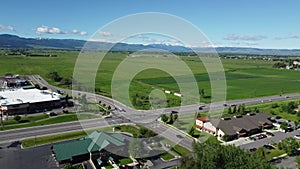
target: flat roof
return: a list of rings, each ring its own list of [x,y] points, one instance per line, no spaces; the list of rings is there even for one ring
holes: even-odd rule
[[[10,89],[0,90],[0,105],[11,105],[27,103],[34,103],[50,101],[60,100],[61,95],[50,90],[39,90],[35,88],[33,89],[25,89],[19,88],[17,89]]]

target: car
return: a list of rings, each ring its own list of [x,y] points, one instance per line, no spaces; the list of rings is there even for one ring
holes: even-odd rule
[[[176,137],[181,138],[181,139],[184,138],[182,135],[176,135]]]
[[[274,134],[270,132],[266,132],[267,135],[272,136],[276,136]]]
[[[206,106],[205,105],[201,105],[200,107],[199,105],[199,110],[204,110],[202,109]]]
[[[257,149],[258,148],[250,148],[250,152],[255,152]]]
[[[298,134],[294,136],[295,139],[300,140],[300,134]]]
[[[222,105],[225,107],[228,105],[225,103]]]
[[[104,117],[106,118],[112,118],[112,115],[110,114],[106,116]]]
[[[50,112],[49,115],[50,116],[57,116],[58,114],[54,112]]]
[[[258,139],[263,139],[267,137],[265,134],[260,134],[259,136],[258,134]]]
[[[285,130],[286,134],[287,132],[291,132],[295,130],[291,127],[289,127]]]
[[[264,147],[269,150],[275,149],[272,145],[266,144],[265,143]]]

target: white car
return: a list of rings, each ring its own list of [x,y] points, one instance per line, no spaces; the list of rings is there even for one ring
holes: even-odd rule
[[[293,137],[298,140],[300,140],[300,134],[296,135]]]

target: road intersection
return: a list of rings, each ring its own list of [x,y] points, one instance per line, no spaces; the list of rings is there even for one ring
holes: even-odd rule
[[[182,106],[180,107],[166,108],[162,110],[136,110],[110,98],[92,93],[59,88],[62,93],[68,94],[77,97],[82,95],[86,95],[87,100],[91,101],[104,103],[108,106],[109,105],[114,109],[112,117],[104,119],[82,120],[75,122],[34,127],[13,130],[3,131],[0,132],[1,135],[0,142],[8,142],[36,136],[53,134],[86,129],[105,127],[114,124],[135,123],[140,124],[156,132],[163,137],[176,143],[192,151],[192,144],[194,139],[188,136],[183,135],[182,132],[174,128],[171,128],[161,123],[157,122],[157,120],[162,113],[169,113],[173,110],[180,110],[180,115],[193,114],[198,111],[201,112],[215,110],[223,110],[226,106],[243,104],[248,105],[279,100],[284,100],[294,98],[300,98],[300,93],[292,94],[280,95],[238,100],[233,100],[225,102],[217,102],[206,104],[202,103],[191,105]],[[58,88],[49,84],[42,78],[38,75],[31,75],[28,76],[33,83],[50,88]],[[203,107],[202,110],[198,110],[200,105]],[[183,137],[178,138],[177,135],[182,135]]]

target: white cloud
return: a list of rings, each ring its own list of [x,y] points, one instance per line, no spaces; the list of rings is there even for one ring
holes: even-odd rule
[[[257,41],[262,40],[267,38],[267,36],[261,35],[242,35],[230,34],[225,37],[223,37],[223,40],[236,41],[241,41],[239,40],[246,41]]]
[[[10,31],[14,31],[15,29],[11,26],[1,25],[0,23],[0,31],[5,31],[3,30]]]
[[[113,33],[102,31],[98,33],[100,34],[100,35],[104,37],[114,36],[111,34]]]
[[[234,41],[236,42],[231,42],[232,45],[237,46],[253,46],[260,45],[258,43],[249,41]]]
[[[293,34],[289,34],[289,35],[281,37],[276,37],[273,39],[278,40],[292,39],[299,39],[300,37],[297,35]]]
[[[43,26],[41,26],[37,28],[36,27],[35,32],[38,34],[73,34],[83,36],[89,34],[85,31],[80,31],[76,29],[74,29],[70,31],[64,31],[59,28],[55,27]]]
[[[74,28],[71,32],[72,34],[81,35],[82,36],[87,35],[87,32],[85,31],[79,31],[75,29]]]
[[[66,34],[66,32],[62,31],[58,28],[54,27],[42,26],[39,27],[35,29],[37,30],[35,30],[37,34]]]

